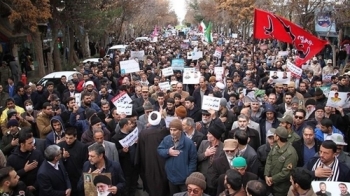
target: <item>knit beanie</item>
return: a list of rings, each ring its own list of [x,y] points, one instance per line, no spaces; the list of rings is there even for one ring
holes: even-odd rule
[[[153,108],[152,104],[148,101],[146,102],[145,102],[143,106],[144,110],[144,111],[149,110],[153,110]]]
[[[177,119],[173,119],[169,124],[169,128],[175,128],[182,131],[183,130],[182,125],[182,124],[181,120]]]
[[[18,128],[19,124],[18,121],[16,119],[12,119],[8,121],[7,124],[7,128],[14,127],[12,126],[17,126]]]
[[[290,103],[295,103],[299,104],[299,99],[297,97],[293,97],[292,102]]]
[[[176,108],[175,111],[176,116],[180,118],[181,119],[185,118],[186,116],[187,118],[187,111],[185,107],[184,106],[180,106]]]
[[[185,184],[187,185],[191,184],[199,186],[202,190],[205,190],[206,188],[206,184],[205,177],[202,173],[198,172],[194,172],[189,176],[187,178]]]
[[[12,116],[17,114],[17,111],[14,109],[9,109],[7,112],[7,116],[9,120]]]
[[[102,122],[100,118],[96,115],[92,115],[94,116],[91,116],[90,121],[90,125],[92,126],[98,123]]]

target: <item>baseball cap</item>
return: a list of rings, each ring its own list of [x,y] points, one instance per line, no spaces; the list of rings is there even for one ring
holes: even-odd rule
[[[269,129],[266,135],[266,137],[269,137],[274,135],[273,131],[275,131],[275,128],[270,128],[272,129]]]
[[[276,118],[281,122],[286,123],[293,124],[293,117],[289,115],[286,115],[281,118]]]
[[[332,134],[330,139],[334,141],[336,144],[336,145],[340,145],[345,146],[348,144],[346,143],[345,143],[343,135],[339,133],[334,133]]]
[[[286,129],[283,127],[280,126],[274,130],[271,130],[271,132],[282,138],[283,138],[287,139],[288,137],[288,133],[287,129]]]

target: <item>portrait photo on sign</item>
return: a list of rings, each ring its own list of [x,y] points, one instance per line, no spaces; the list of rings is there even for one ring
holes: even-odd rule
[[[289,84],[289,83],[291,79],[291,72],[281,71],[270,71],[270,76],[269,74],[270,79],[272,79],[274,83],[276,83]]]
[[[313,181],[312,183],[312,187],[314,191],[317,196],[348,196],[350,195],[349,191],[350,185],[350,183],[341,182],[327,181]]]
[[[110,196],[113,194],[108,191],[108,190],[112,185],[111,177],[111,173],[83,173],[84,181],[84,190],[85,196]]]
[[[326,106],[335,107],[344,107],[345,104],[348,99],[348,93],[346,92],[342,92],[330,91],[328,95],[328,99],[326,105]]]

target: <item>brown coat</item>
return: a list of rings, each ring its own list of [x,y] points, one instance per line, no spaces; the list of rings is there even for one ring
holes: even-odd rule
[[[316,195],[311,187],[308,192],[307,190],[306,194],[295,194],[293,191],[292,186],[291,186],[288,192],[288,195],[286,196],[298,196],[296,195],[301,196],[316,196]]]
[[[40,112],[38,115],[37,119],[36,119],[38,130],[40,134],[40,139],[46,139],[46,135],[51,132],[52,128],[51,127],[50,121],[50,117],[45,114],[44,112]]]
[[[247,196],[247,195],[244,189],[243,190],[243,186],[239,191],[234,193],[234,196]],[[226,191],[222,192],[219,196],[226,196],[225,192]]]

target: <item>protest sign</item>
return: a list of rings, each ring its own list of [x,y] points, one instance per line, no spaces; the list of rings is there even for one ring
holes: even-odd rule
[[[166,116],[165,120],[166,126],[168,129],[169,127],[170,122],[174,119],[178,119],[178,117],[174,117]]]
[[[162,76],[166,77],[174,75],[174,72],[172,67],[168,67],[163,69],[162,70]]]
[[[208,110],[212,109],[216,111],[218,111],[220,107],[220,104],[221,98],[218,98],[204,95],[203,98],[202,105],[202,109],[204,110]]]
[[[331,81],[331,77],[335,74],[322,74],[322,82],[325,83],[330,83]]]
[[[120,93],[111,100],[113,104],[117,107],[119,106],[117,105],[121,103],[124,104],[128,104],[132,102],[132,100],[129,95],[125,92],[121,92],[123,93]]]
[[[320,195],[331,196],[345,196],[349,195],[348,188],[349,186],[350,188],[350,183],[346,182],[334,181],[323,181],[313,180],[311,184],[314,194],[312,195],[322,196]]]
[[[130,57],[133,58],[141,59],[142,60],[144,58],[145,54],[144,50],[140,50],[142,51],[131,51],[130,53]]]
[[[183,84],[199,84],[200,75],[201,75],[199,71],[198,71],[194,68],[184,68],[183,77]]]
[[[108,190],[109,187],[114,185],[110,184],[104,184],[109,181],[111,182],[111,173],[92,173],[94,172],[88,173],[84,172],[83,174],[84,190],[84,195],[87,196],[98,196],[102,195],[100,193],[102,189],[103,191],[103,195],[111,195],[111,194]],[[99,188],[94,185],[94,182],[99,185]],[[106,181],[106,177],[108,178]]]
[[[192,60],[197,60],[201,58],[203,58],[203,52],[201,51],[196,51],[198,52],[194,52],[192,55]]]
[[[80,107],[81,105],[81,93],[78,93],[74,94],[76,104]]]
[[[349,93],[344,92],[330,91],[328,95],[328,97],[327,101],[326,106],[335,107],[335,108],[342,107],[349,101],[347,94]]]
[[[298,67],[289,61],[287,63],[287,67],[288,69],[295,78],[300,78],[302,74],[302,69]]]
[[[132,110],[133,106],[132,104],[128,104],[120,103],[118,104],[117,105],[117,113],[119,114],[132,115]]]
[[[278,54],[278,56],[288,56],[289,52],[290,51],[279,51]]]
[[[217,47],[213,56],[219,58],[221,58],[222,54],[222,50],[218,47]]]
[[[184,65],[185,65],[184,59],[173,59],[172,62],[171,66],[173,69],[174,70],[182,70],[184,69]]]
[[[136,72],[140,71],[139,63],[137,61],[133,60],[125,60],[127,61],[122,61],[120,62],[121,74],[133,73]]]
[[[170,86],[171,87],[169,83],[170,82],[161,82],[163,83],[159,83],[158,85],[161,90],[170,90]]]
[[[181,43],[180,47],[182,48],[180,49],[184,49],[187,50],[189,48],[189,44],[185,43]]]
[[[119,142],[125,149],[125,147],[129,147],[133,145],[138,139],[138,128],[136,127],[135,129],[124,138],[121,140],[119,140]]]
[[[232,33],[232,38],[238,38],[238,34],[234,33]]]
[[[273,81],[273,83],[289,84],[291,79],[291,72],[279,71],[270,71],[270,77]]]

